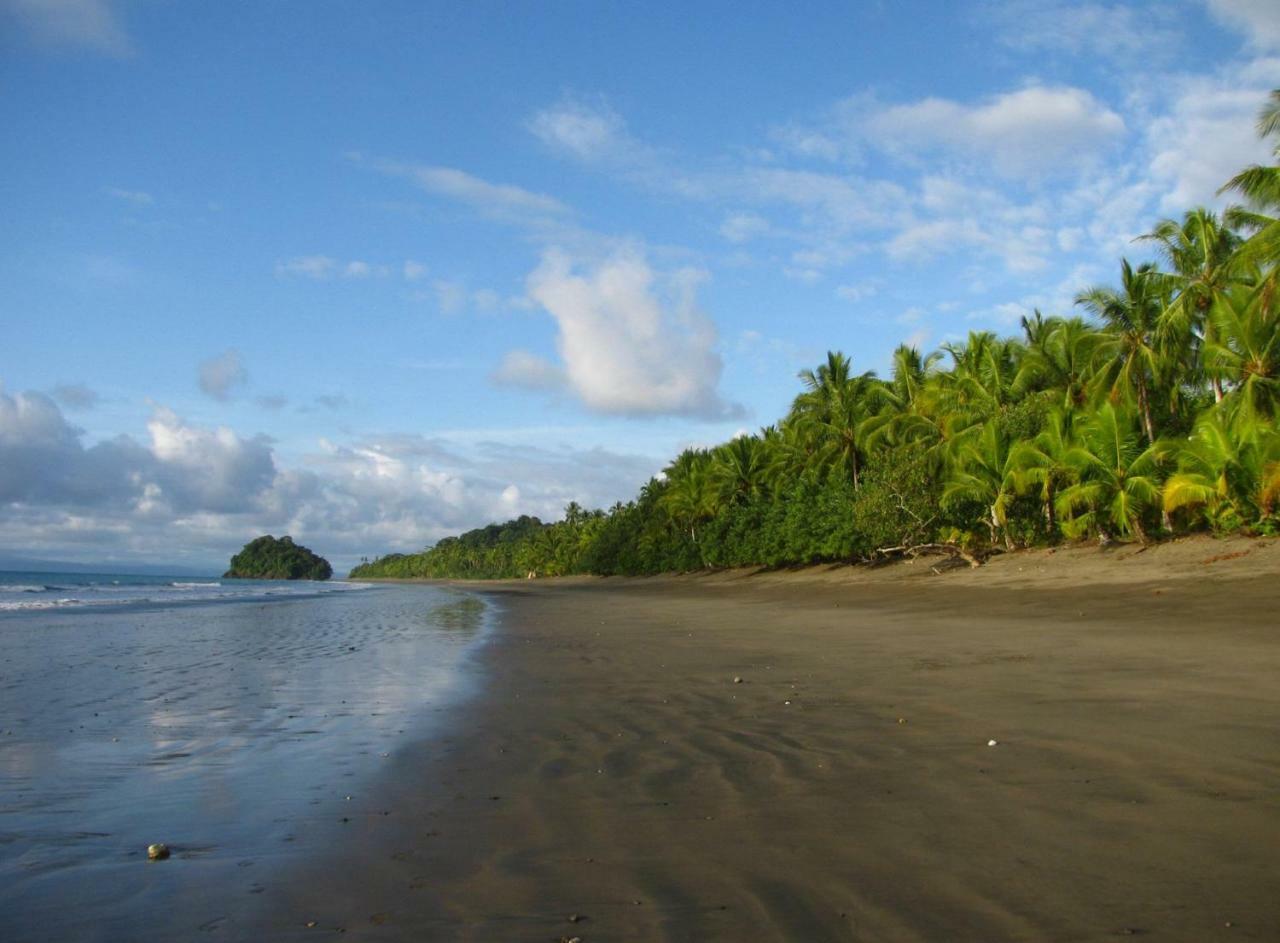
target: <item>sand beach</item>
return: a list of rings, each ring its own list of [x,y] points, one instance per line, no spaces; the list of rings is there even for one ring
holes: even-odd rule
[[[340,842],[269,882],[254,914],[220,929],[237,938],[510,941],[886,940],[905,941],[1277,940],[1280,928],[1280,544],[1243,539],[1035,551],[998,557],[982,568],[933,572],[927,560],[875,570],[848,567],[645,579],[569,579],[469,586],[499,608],[499,629],[479,657],[485,693],[456,709],[445,737],[400,749],[384,776],[358,797]]]

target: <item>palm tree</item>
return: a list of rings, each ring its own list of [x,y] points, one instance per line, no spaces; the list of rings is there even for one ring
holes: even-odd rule
[[[760,494],[763,489],[765,474],[765,449],[761,440],[753,436],[742,435],[715,449],[712,453],[710,474],[720,492],[722,500],[727,502],[742,501]]]
[[[825,449],[833,460],[839,463],[850,477],[856,490],[860,484],[860,470],[864,460],[861,426],[875,411],[883,387],[871,371],[854,376],[849,358],[840,352],[828,352],[827,361],[815,370],[804,369],[799,375],[807,390],[797,398],[792,412],[818,425],[826,434]]]
[[[1239,526],[1260,523],[1275,516],[1280,498],[1280,434],[1273,425],[1240,416],[1233,425],[1218,411],[1201,416],[1192,435],[1177,451],[1178,472],[1170,477],[1163,489],[1164,505],[1170,512],[1189,510],[1203,513],[1216,529],[1233,529]]]
[[[687,529],[692,543],[697,544],[697,529],[700,523],[713,517],[718,507],[717,490],[710,471],[711,457],[705,450],[689,449],[682,453],[664,472],[667,477],[667,485],[660,500],[674,522]]]
[[[1058,494],[1072,483],[1075,476],[1074,469],[1068,461],[1068,455],[1076,445],[1075,426],[1080,422],[1081,414],[1069,409],[1056,409],[1049,414],[1043,428],[1033,441],[1023,441],[1013,445],[1010,462],[1014,469],[1014,484],[1019,495],[1035,490],[1040,498],[1046,523],[1051,534],[1057,529],[1056,504]]]
[[[1242,261],[1259,265],[1273,265],[1280,257],[1280,219],[1275,218],[1280,212],[1280,89],[1272,90],[1259,114],[1256,127],[1260,138],[1275,138],[1273,153],[1277,163],[1269,166],[1253,165],[1238,173],[1220,189],[1219,193],[1232,190],[1242,195],[1257,212],[1236,212],[1230,216],[1234,224],[1243,224],[1255,231],[1241,250]],[[1276,274],[1274,270],[1270,274],[1273,279]]]
[[[1145,544],[1147,535],[1142,521],[1150,510],[1160,507],[1161,490],[1157,469],[1165,450],[1159,445],[1144,444],[1131,414],[1121,406],[1107,402],[1081,424],[1077,442],[1064,456],[1064,464],[1078,480],[1061,492],[1057,501],[1057,510],[1070,533],[1095,529],[1104,540],[1113,534],[1135,535]]]
[[[972,428],[957,444],[948,478],[941,497],[943,505],[953,507],[966,501],[980,502],[987,510],[987,518],[984,522],[990,531],[992,545],[1002,535],[1007,549],[1013,550],[1013,543],[1007,531],[1007,516],[1009,507],[1017,494],[1015,465],[1011,460],[1010,442],[997,422],[991,421]]]
[[[1075,302],[1101,319],[1108,332],[1098,348],[1103,367],[1099,374],[1114,404],[1130,393],[1136,394],[1139,412],[1148,444],[1156,442],[1151,400],[1155,387],[1161,381],[1164,362],[1156,346],[1159,318],[1167,305],[1155,265],[1145,264],[1134,270],[1127,260],[1122,260],[1121,290],[1098,286],[1088,289],[1077,296]]]
[[[1214,326],[1214,340],[1205,346],[1206,371],[1216,380],[1227,385],[1232,390],[1223,405],[1233,413],[1242,413],[1248,421],[1277,416],[1280,405],[1280,299],[1272,285],[1252,286],[1240,285],[1220,297],[1212,312],[1211,319]]]
[[[1014,395],[1022,396],[1034,391],[1061,391],[1061,406],[1066,409],[1080,407],[1086,402],[1088,385],[1093,375],[1097,351],[1103,337],[1097,330],[1080,318],[1051,318],[1041,320],[1037,310],[1037,321],[1029,323],[1035,330],[1029,329],[1027,319],[1023,319],[1027,337],[1027,346],[1013,384]]]
[[[1193,362],[1199,362],[1202,344],[1213,340],[1213,323],[1209,312],[1220,296],[1232,286],[1249,280],[1249,267],[1241,265],[1237,251],[1242,242],[1240,236],[1224,225],[1217,215],[1201,207],[1186,212],[1181,223],[1171,219],[1161,220],[1152,231],[1138,239],[1157,243],[1162,257],[1172,270],[1160,276],[1172,298],[1160,316],[1159,327],[1166,349],[1184,354]],[[1222,387],[1215,377],[1213,384],[1215,399],[1221,402]]]
[[[905,344],[897,347],[892,355],[891,379],[881,387],[879,411],[864,421],[861,428],[866,446],[870,451],[886,445],[900,445],[908,441],[936,438],[932,424],[925,415],[928,402],[928,384],[934,375],[935,365],[943,356],[939,350],[924,356],[915,348]]]
[[[953,365],[951,371],[939,375],[937,391],[938,404],[944,411],[965,415],[971,424],[996,415],[1015,399],[1013,384],[1023,347],[1017,340],[999,338],[990,332],[970,332],[965,344],[945,344],[942,349],[952,357]]]

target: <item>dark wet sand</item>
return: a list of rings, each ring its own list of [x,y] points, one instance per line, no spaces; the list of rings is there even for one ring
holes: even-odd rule
[[[264,892],[257,926],[240,925],[242,938],[415,940],[526,941],[884,940],[903,941],[1280,940],[1280,543],[1195,540],[1152,549],[1018,554],[976,570],[932,574],[926,562],[869,573],[850,569],[669,579],[552,581],[486,586],[504,612],[501,629],[483,656],[489,692],[455,718],[453,738],[402,751],[377,789],[356,798],[344,841],[330,853],[278,879]]]

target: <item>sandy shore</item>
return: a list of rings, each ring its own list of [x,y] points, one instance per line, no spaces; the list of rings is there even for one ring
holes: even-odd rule
[[[932,574],[926,561],[873,572],[845,569],[640,580],[539,581],[482,588],[503,609],[501,630],[483,655],[488,692],[456,716],[451,739],[402,751],[377,789],[353,798],[353,819],[342,847],[268,889],[259,923],[265,939],[317,939],[341,930],[350,939],[505,941],[770,940],[1088,941],[1140,935],[1156,940],[1280,940],[1280,542],[1185,540],[1151,549],[1044,551],[999,558],[980,570]]]

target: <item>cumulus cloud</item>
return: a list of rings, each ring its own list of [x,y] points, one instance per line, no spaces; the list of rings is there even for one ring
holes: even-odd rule
[[[629,496],[661,466],[661,460],[594,449],[515,446],[483,441],[467,447],[418,436],[369,436],[346,444],[326,442],[297,469],[280,466],[269,438],[191,423],[164,406],[156,408],[140,441],[126,435],[87,446],[84,432],[68,423],[52,398],[38,392],[0,393],[0,545],[23,546],[29,553],[58,558],[109,557],[171,562],[192,550],[205,561],[222,562],[250,535],[267,532],[295,534],[334,561],[341,568],[363,554],[415,550],[447,534],[525,512],[553,520],[570,500],[598,507]]]
[[[713,322],[695,306],[695,290],[700,274],[686,270],[663,277],[653,270],[639,250],[621,250],[602,261],[580,265],[565,252],[553,249],[545,252],[541,264],[528,278],[528,294],[554,318],[558,327],[557,343],[568,388],[588,408],[599,413],[632,416],[683,415],[722,419],[741,410],[722,401],[716,390],[722,367],[716,348],[717,336]],[[525,359],[524,378],[549,376],[548,370]]]
[[[991,161],[995,169],[1009,176],[1043,175],[1046,171],[1073,169],[1102,151],[1123,135],[1126,126],[1121,116],[1097,100],[1089,91],[1075,87],[1031,87],[999,95],[975,106],[933,96],[916,102],[882,108],[869,115],[864,124],[867,131],[880,146],[901,155],[918,155],[941,150],[966,157]]]
[[[201,363],[198,372],[198,385],[205,394],[219,401],[225,401],[229,399],[234,389],[247,383],[248,373],[242,363],[238,351],[230,349]]]
[[[132,47],[128,36],[118,19],[111,3],[106,0],[0,0],[0,10],[17,20],[37,42],[47,46],[79,47],[116,57],[124,57],[131,53]]]

